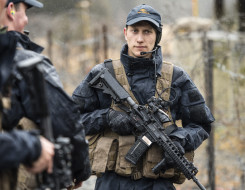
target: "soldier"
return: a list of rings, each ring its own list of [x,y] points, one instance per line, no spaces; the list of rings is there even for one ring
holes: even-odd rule
[[[90,157],[92,168],[92,172],[97,175],[97,179],[95,187],[96,190],[120,190],[124,189],[145,190],[170,190],[175,189],[173,183],[183,183],[184,179],[182,174],[175,167],[171,159],[156,146],[152,146],[147,152],[143,159],[135,166],[125,160],[125,155],[135,142],[136,139],[132,132],[134,128],[128,115],[113,102],[110,96],[97,89],[90,87],[89,82],[105,67],[114,73],[116,78],[132,97],[134,101],[141,105],[146,105],[148,100],[153,96],[160,97],[168,102],[168,114],[174,124],[168,126],[171,132],[169,136],[182,154],[189,152],[188,156],[191,161],[193,157],[193,153],[209,135],[211,130],[211,123],[215,120],[209,109],[206,105],[203,97],[187,73],[181,68],[169,63],[163,62],[161,47],[158,45],[161,39],[162,31],[161,16],[155,9],[148,5],[142,4],[134,8],[129,12],[124,30],[125,39],[127,43],[121,49],[120,60],[107,60],[103,63],[96,65],[75,90],[72,96],[75,102],[79,105],[82,113],[86,134],[88,136],[90,147]],[[169,169],[156,175],[150,170],[164,157],[168,160],[164,167]],[[182,120],[181,127],[177,127],[177,120]]]
[[[24,34],[24,28],[28,22],[28,18],[25,11],[33,6],[42,8],[43,4],[35,0],[8,0],[6,7],[5,5],[4,13],[2,20],[3,25],[8,27],[8,31],[6,35],[17,40],[17,46],[14,58],[14,63],[33,57],[41,57],[43,60],[41,66],[43,70],[45,85],[47,89],[48,102],[50,110],[53,129],[55,138],[61,135],[70,138],[73,146],[72,157],[72,173],[74,182],[77,187],[81,186],[82,182],[90,176],[90,166],[88,156],[88,145],[85,139],[85,135],[78,108],[69,96],[64,91],[60,80],[57,73],[50,60],[46,57],[40,54],[42,52],[43,48],[30,40],[29,37]],[[21,118],[25,117],[33,121],[37,126],[40,125],[40,118],[39,118],[33,114],[33,110],[31,106],[31,98],[28,90],[28,86],[24,80],[16,80],[13,84],[13,88],[11,98],[11,109],[4,111],[2,125],[5,130],[9,130],[13,128],[17,125]]]
[[[11,190],[16,188],[16,169],[20,163],[24,163],[29,172],[36,173],[43,172],[41,171],[46,170],[51,174],[53,167],[54,145],[43,137],[34,132],[27,132],[15,130],[8,132],[2,132],[1,122],[2,118],[2,110],[5,105],[2,95],[2,91],[5,84],[11,72],[11,67],[16,46],[16,40],[9,38],[5,35],[3,30],[1,30],[0,39],[0,104],[0,132],[1,130],[0,139],[1,144],[0,153],[0,189]],[[1,19],[3,9],[6,4],[6,0],[0,0],[0,17]]]

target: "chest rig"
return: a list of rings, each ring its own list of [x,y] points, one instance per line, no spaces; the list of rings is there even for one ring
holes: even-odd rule
[[[109,127],[102,133],[90,136],[86,136],[89,142],[89,155],[93,173],[97,175],[106,171],[114,171],[118,174],[123,176],[130,177],[135,180],[139,179],[143,177],[155,179],[160,177],[163,178],[168,178],[175,183],[181,184],[185,181],[185,176],[181,172],[174,168],[169,169],[163,173],[161,172],[157,175],[152,172],[152,168],[158,163],[162,160],[163,150],[155,144],[147,151],[142,160],[138,162],[136,166],[132,164],[125,160],[125,156],[129,150],[135,142],[135,136],[131,135],[125,136],[121,136],[111,131]],[[170,96],[170,90],[172,79],[173,68],[173,64],[165,62],[163,62],[161,73],[161,76],[157,79],[155,96],[158,97],[158,93],[162,99],[168,101]],[[113,61],[109,60],[105,61],[105,65],[129,94],[134,101],[138,104],[138,102],[130,89],[126,74],[123,66],[119,60]],[[112,100],[111,108],[118,111],[123,111]],[[193,153],[186,153],[185,157],[186,156],[188,160],[193,161],[194,154]],[[163,124],[163,127],[166,128],[174,123],[168,122]],[[169,106],[166,112],[171,120],[171,114]],[[162,94],[156,92],[162,92]]]

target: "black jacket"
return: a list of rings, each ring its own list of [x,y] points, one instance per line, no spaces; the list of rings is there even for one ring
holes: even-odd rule
[[[61,136],[70,137],[74,148],[72,152],[72,168],[74,177],[77,181],[86,180],[90,175],[90,167],[88,155],[88,145],[85,137],[84,128],[82,124],[80,114],[78,108],[71,98],[67,95],[63,89],[57,73],[49,59],[40,54],[43,48],[34,43],[26,36],[17,32],[12,31],[7,34],[13,36],[17,39],[17,49],[14,60],[16,63],[23,60],[33,57],[40,56],[44,58],[44,60],[41,65],[42,66],[46,89],[48,102],[54,135],[56,137]],[[12,105],[11,110],[4,110],[3,128],[10,130],[11,128],[15,127],[22,117],[26,117],[38,124],[40,123],[40,119],[34,113],[27,83],[22,79],[20,74],[16,71],[15,75],[19,78],[13,82],[11,101]]]
[[[174,121],[177,120],[182,119],[183,127],[172,133],[171,135],[179,138],[184,142],[186,150],[195,150],[208,137],[211,130],[211,124],[214,120],[213,116],[206,104],[202,96],[193,82],[185,71],[179,67],[175,66],[174,67],[172,82],[171,88],[172,87],[170,99],[174,101],[171,107],[172,116]],[[108,111],[112,101],[110,97],[99,90],[91,88],[88,83],[105,65],[102,63],[95,66],[75,90],[72,96],[75,102],[80,105],[84,126],[85,126],[86,134],[95,134],[103,131],[108,124],[106,115]],[[127,44],[122,49],[120,59],[124,66],[129,84],[134,95],[138,102],[142,105],[146,104],[148,99],[155,95],[155,74],[159,76],[160,74],[162,63],[161,47],[158,47],[157,51],[153,53],[153,59],[143,58],[134,58],[127,55]]]
[[[0,134],[0,172],[6,169],[10,169],[18,167],[19,164],[22,163],[26,164],[31,163],[36,160],[40,156],[41,150],[40,142],[38,137],[35,133],[18,131],[13,129],[12,131]],[[0,34],[0,95],[8,95],[8,88],[7,90],[8,83],[8,79],[9,79],[14,65],[13,62],[13,58],[15,53],[16,45],[16,39],[5,34]],[[0,114],[2,114],[3,107],[0,103]]]

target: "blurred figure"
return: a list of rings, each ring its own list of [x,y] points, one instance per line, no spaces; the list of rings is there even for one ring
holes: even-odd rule
[[[120,56],[120,60],[107,60],[103,63],[96,65],[75,90],[72,96],[74,100],[80,107],[85,127],[86,134],[90,141],[92,172],[97,175],[97,179],[95,187],[96,190],[125,190],[129,189],[140,190],[175,190],[173,183],[180,184],[184,182],[185,178],[181,172],[177,170],[171,157],[164,153],[162,149],[154,143],[151,147],[138,162],[136,166],[125,160],[126,154],[134,144],[137,138],[131,118],[125,112],[126,106],[113,101],[109,95],[102,92],[102,90],[91,87],[89,83],[102,69],[108,68],[110,72],[114,74],[119,83],[125,88],[135,102],[141,105],[147,105],[149,99],[154,96],[165,100],[166,105],[165,109],[169,117],[172,121],[167,123],[163,123],[163,128],[167,129],[169,136],[178,149],[180,154],[184,154],[191,162],[193,158],[193,153],[209,135],[214,118],[199,91],[188,75],[183,69],[163,61],[161,47],[158,45],[161,39],[162,31],[161,16],[155,9],[148,5],[142,4],[134,8],[129,12],[124,30],[124,34],[126,43],[122,48]],[[159,174],[154,174],[151,169],[163,159],[165,158],[164,166]],[[178,120],[182,120],[179,124],[177,127]]]
[[[39,173],[46,170],[51,174],[53,167],[54,145],[43,137],[34,132],[27,132],[16,130],[12,130],[8,132],[2,132],[2,127],[0,122],[0,132],[1,130],[0,139],[0,189],[7,190],[12,190],[16,189],[17,172],[16,170],[21,162],[27,167],[28,171],[34,174]],[[13,68],[12,64],[16,46],[16,40],[8,37],[5,33],[6,30],[0,22],[0,63],[0,108],[0,121],[2,120],[2,112],[5,105],[4,100],[9,97],[3,97],[3,90],[6,83]],[[1,21],[3,14],[3,10],[6,4],[6,0],[0,0],[0,21]]]
[[[0,165],[0,171],[11,168],[17,168],[20,163],[24,163],[29,171],[32,173],[39,173],[46,170],[50,173],[52,172],[52,168],[53,164],[52,160],[54,155],[54,148],[53,144],[43,137],[38,135],[33,132],[29,132],[17,130],[13,130],[9,132],[3,132],[0,136],[1,148],[0,154],[1,158]]]
[[[43,7],[43,4],[35,0],[8,0],[6,5],[3,11],[2,20],[3,25],[8,27],[6,35],[16,40],[17,42],[16,52],[14,58],[14,63],[33,57],[41,57],[44,61],[39,65],[42,67],[47,94],[52,123],[53,131],[55,138],[62,136],[69,137],[73,146],[72,157],[72,173],[75,186],[78,187],[82,185],[82,181],[86,180],[90,175],[90,167],[88,155],[88,144],[85,138],[84,127],[83,127],[79,111],[77,106],[65,92],[63,89],[62,84],[57,73],[50,60],[41,54],[43,48],[37,44],[31,41],[24,31],[25,26],[28,24],[28,18],[26,14],[26,10],[34,6],[39,8]],[[4,109],[2,125],[5,130],[12,130],[24,116],[32,121],[38,126],[40,125],[40,118],[33,114],[33,109],[31,105],[31,98],[28,90],[28,86],[24,80],[16,80],[13,84],[11,98],[11,109]],[[23,126],[23,128],[33,128],[29,126]]]

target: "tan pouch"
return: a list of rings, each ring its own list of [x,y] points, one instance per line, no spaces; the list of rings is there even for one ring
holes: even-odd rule
[[[22,165],[20,165],[18,173],[18,182],[17,187],[18,185],[17,189],[20,190],[31,190],[37,188],[36,178],[34,174],[32,174],[26,170],[24,166]]]
[[[98,139],[102,136],[99,134],[95,134],[97,135],[87,135],[86,138],[88,140],[89,144],[89,155],[90,165],[92,166],[94,158],[94,153],[97,143]]]
[[[94,171],[97,173],[102,173],[106,171],[107,170],[111,170],[115,168],[115,160],[113,164],[113,158],[116,158],[117,150],[117,139],[109,137],[102,137],[97,141],[97,145],[95,151],[94,149],[93,158],[92,171]]]
[[[107,163],[106,170],[110,171],[115,170],[116,164],[116,160],[118,152],[118,141],[119,140],[115,139],[114,140],[112,143],[111,148],[109,152],[108,159]]]
[[[183,173],[178,170],[179,169],[171,168],[169,169],[164,172],[165,173],[159,172],[161,173],[157,175],[152,172],[152,168],[158,164],[163,158],[162,156],[164,151],[155,144],[153,144],[153,145],[147,152],[145,157],[143,161],[143,176],[148,178],[152,178],[155,179],[159,177],[166,178],[171,178],[171,180],[173,183],[182,184],[185,180],[186,179]],[[193,162],[194,156],[194,151],[190,151],[192,152],[187,152],[185,153],[185,157],[191,162]]]
[[[133,168],[135,168],[136,167],[125,159],[125,156],[129,150],[133,145],[135,142],[135,137],[130,135],[131,136],[119,136],[119,146],[117,159],[115,171],[118,174],[124,176],[131,176]]]

